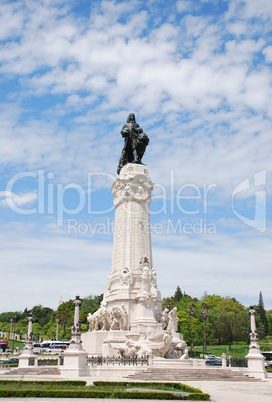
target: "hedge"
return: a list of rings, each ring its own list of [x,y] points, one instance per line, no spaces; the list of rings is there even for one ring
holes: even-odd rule
[[[140,382],[142,383],[136,382],[112,382],[100,381],[96,381],[92,383],[94,386],[107,387],[111,386],[130,387],[140,386],[142,388],[146,387],[147,388],[151,388],[162,389],[169,388],[181,391],[193,393],[200,393],[200,389],[194,388],[188,385],[180,383],[158,382]]]
[[[49,398],[105,398],[128,399],[141,399],[174,400],[209,400],[209,395],[202,393],[197,393],[186,395],[180,395],[164,392],[166,393],[148,392],[135,392],[118,391],[86,390],[17,390],[0,390],[0,397],[6,398],[9,397],[19,397],[24,398],[28,397]]]
[[[0,387],[2,383],[3,384],[11,384],[17,385],[22,383],[25,384],[31,384],[31,385],[35,384],[40,385],[44,385],[52,387],[61,385],[66,386],[79,386],[83,387],[86,386],[87,381],[77,380],[56,380],[52,381],[40,380],[34,380],[30,381],[26,380],[20,381],[22,380],[0,380]]]
[[[199,390],[184,384],[176,383],[158,383],[149,382],[145,383],[133,382],[108,382],[100,381],[94,382],[94,386],[90,386],[86,387],[86,381],[29,381],[7,380],[0,380],[0,397],[6,398],[9,397],[19,397],[23,398],[27,397],[50,398],[105,398],[128,399],[132,399],[183,400],[209,400],[209,395],[203,393]],[[133,388],[131,387],[146,388],[144,387],[154,388],[154,391],[134,390],[129,391],[123,388]],[[170,392],[175,390],[185,392],[188,394],[181,394]],[[32,389],[33,385],[40,386],[38,389]],[[158,389],[167,391],[164,392],[157,392]],[[8,385],[11,389],[3,389]],[[1,384],[3,386],[1,391]],[[58,389],[62,387],[64,389]]]

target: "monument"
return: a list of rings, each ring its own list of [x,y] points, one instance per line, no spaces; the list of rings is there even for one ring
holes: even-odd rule
[[[74,303],[75,308],[74,313],[74,321],[71,330],[71,340],[70,345],[68,349],[64,351],[61,357],[63,359],[63,363],[60,367],[61,374],[67,377],[72,377],[70,378],[85,376],[89,375],[89,369],[87,361],[88,356],[86,352],[82,347],[81,334],[81,324],[79,318],[79,309],[81,304],[80,297],[76,296]]]
[[[156,270],[153,266],[149,208],[151,200],[151,195],[154,184],[148,174],[148,167],[142,163],[142,158],[149,141],[148,137],[136,121],[134,113],[130,113],[121,131],[121,135],[124,139],[124,145],[117,170],[118,176],[112,184],[112,193],[114,197],[115,213],[114,239],[112,263],[112,268],[108,278],[108,285],[99,309],[94,313],[88,315],[89,331],[81,336],[83,348],[89,355],[100,356],[145,356],[177,358],[188,358],[187,346],[183,339],[181,334],[177,332],[177,317],[175,308],[170,311],[166,308],[162,313],[162,304],[161,295],[157,285],[157,275]]]
[[[256,326],[255,313],[256,313],[253,306],[251,306],[249,311],[250,319],[250,323],[251,329],[250,336],[249,351],[246,357],[248,364],[248,369],[251,374],[258,378],[263,379],[267,377],[267,374],[264,363],[265,359],[260,350],[260,347],[258,342],[259,338]]]
[[[37,360],[35,355],[33,351],[33,335],[32,330],[33,318],[31,313],[28,317],[28,328],[27,333],[25,337],[25,346],[22,353],[20,354],[19,359],[19,368],[33,368],[37,365]]]

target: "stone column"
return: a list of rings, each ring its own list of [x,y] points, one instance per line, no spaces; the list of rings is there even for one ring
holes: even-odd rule
[[[149,208],[151,200],[151,195],[154,183],[149,179],[147,166],[139,164],[135,164],[129,163],[122,168],[120,174],[113,183],[112,190],[116,210],[115,215],[114,240],[113,249],[112,268],[108,282],[108,289],[104,296],[104,300],[108,309],[123,304],[128,314],[128,329],[139,317],[139,312],[141,308],[145,310],[145,318],[149,321],[156,321],[161,313],[161,295],[157,288],[156,275],[152,260],[152,251],[150,225],[150,215]],[[141,306],[144,300],[145,305]]]
[[[28,367],[28,368],[35,367],[37,364],[37,358],[35,354],[33,352],[33,341],[32,326],[33,318],[31,314],[30,314],[28,318],[28,327],[27,334],[25,338],[25,345],[24,349],[22,353],[19,357],[19,368],[23,368]]]
[[[88,356],[86,352],[82,347],[81,334],[81,327],[79,319],[79,311],[81,303],[79,295],[75,297],[74,303],[75,307],[74,314],[74,322],[72,326],[71,333],[71,339],[69,348],[63,352],[63,364],[60,368],[61,374],[65,376],[72,377],[78,377],[85,376],[89,375]]]
[[[248,364],[248,371],[254,376],[262,379],[267,377],[267,374],[264,363],[265,359],[263,355],[261,354],[260,349],[258,342],[258,334],[256,330],[255,311],[252,305],[249,310],[251,327],[250,338],[249,351],[246,357]]]
[[[81,301],[79,296],[76,296],[74,303],[75,308],[74,309],[74,320],[71,331],[71,340],[70,344],[69,349],[78,350],[82,350],[81,337],[81,327],[79,319],[79,313],[80,309]]]

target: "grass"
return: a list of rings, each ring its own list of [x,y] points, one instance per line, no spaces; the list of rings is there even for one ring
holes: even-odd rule
[[[237,342],[231,346],[231,350],[230,351],[228,345],[207,345],[206,352],[206,354],[213,354],[219,357],[221,357],[224,352],[227,356],[231,356],[234,358],[245,358],[245,357],[248,352],[248,344],[245,342]],[[259,341],[261,351],[265,350],[268,351],[272,351],[272,337],[268,337],[264,340]],[[196,357],[203,354],[203,350],[202,346],[198,346],[197,348],[196,346]],[[192,357],[194,357],[193,354]]]

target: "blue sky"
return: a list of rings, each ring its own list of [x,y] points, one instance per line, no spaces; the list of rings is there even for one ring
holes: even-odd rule
[[[151,208],[151,221],[154,265],[163,297],[172,295],[178,285],[191,296],[200,297],[205,293],[234,297],[246,305],[257,303],[261,290],[266,308],[272,308],[271,285],[271,230],[272,74],[272,3],[265,0],[254,0],[106,1],[68,0],[2,1],[0,7],[0,211],[1,311],[19,310],[39,304],[56,308],[61,296],[65,301],[77,295],[101,294],[106,290],[111,264],[114,212],[110,187],[115,177],[123,141],[120,132],[129,112],[135,112],[137,121],[151,139],[143,159],[155,184]]]

